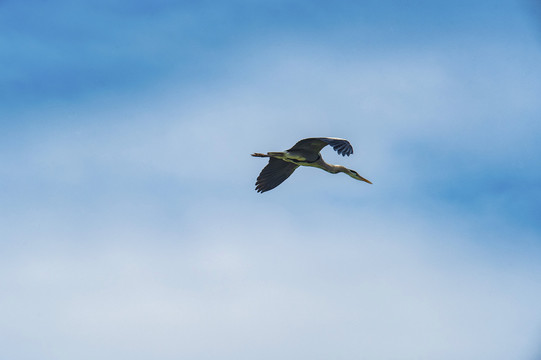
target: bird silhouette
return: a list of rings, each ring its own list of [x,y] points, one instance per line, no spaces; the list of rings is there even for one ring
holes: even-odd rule
[[[309,166],[319,168],[333,174],[341,172],[345,173],[355,179],[372,184],[370,181],[362,177],[355,171],[340,165],[334,165],[326,163],[321,156],[320,152],[325,146],[329,145],[342,156],[348,156],[353,154],[353,149],[350,143],[345,139],[326,137],[320,137],[318,138],[309,138],[298,141],[292,148],[282,152],[255,153],[251,156],[258,157],[269,157],[269,162],[261,172],[258,177],[256,183],[256,191],[262,193],[273,189],[279,185],[284,181],[300,166]]]

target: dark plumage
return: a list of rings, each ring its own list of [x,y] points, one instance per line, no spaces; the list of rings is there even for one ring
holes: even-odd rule
[[[349,142],[345,139],[333,138],[327,138],[324,137],[320,138],[309,138],[298,141],[292,148],[286,151],[297,151],[304,152],[308,155],[318,154],[325,146],[329,145],[339,154],[343,156],[350,156],[353,152],[353,148]]]
[[[256,186],[256,191],[262,193],[270,190],[276,187],[288,178],[300,165],[274,158],[270,158],[268,164],[261,172],[257,179]]]

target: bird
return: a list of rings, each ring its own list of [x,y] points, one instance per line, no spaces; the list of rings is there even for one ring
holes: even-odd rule
[[[315,138],[308,138],[298,141],[294,146],[287,150],[282,152],[254,153],[250,155],[257,157],[269,158],[269,162],[263,169],[257,178],[255,190],[260,194],[273,189],[283,182],[300,166],[307,166],[319,168],[333,174],[343,172],[355,179],[371,184],[373,183],[362,177],[355,171],[347,168],[341,165],[334,165],[326,163],[321,156],[320,152],[325,146],[329,145],[339,154],[343,156],[350,156],[353,152],[353,148],[347,140],[339,138],[327,137],[319,137]]]

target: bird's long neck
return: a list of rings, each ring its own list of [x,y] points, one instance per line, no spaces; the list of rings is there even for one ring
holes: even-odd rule
[[[318,161],[318,163],[322,169],[330,173],[336,174],[337,173],[341,172],[348,173],[348,169],[343,166],[339,165],[335,165],[327,163],[321,158]]]

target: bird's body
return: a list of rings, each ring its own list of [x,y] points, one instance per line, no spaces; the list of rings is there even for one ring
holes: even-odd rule
[[[256,186],[256,191],[261,192],[266,192],[276,187],[284,181],[300,166],[307,166],[316,167],[334,174],[343,172],[354,178],[371,184],[371,182],[363,178],[355,171],[340,165],[334,165],[326,163],[321,156],[320,150],[327,145],[331,145],[338,153],[344,156],[350,156],[353,152],[353,148],[347,140],[344,139],[324,137],[326,138],[309,138],[301,140],[294,145],[291,149],[281,152],[268,152],[267,154],[257,153],[252,154],[252,156],[259,157],[270,157],[268,165],[261,172],[257,179]]]

